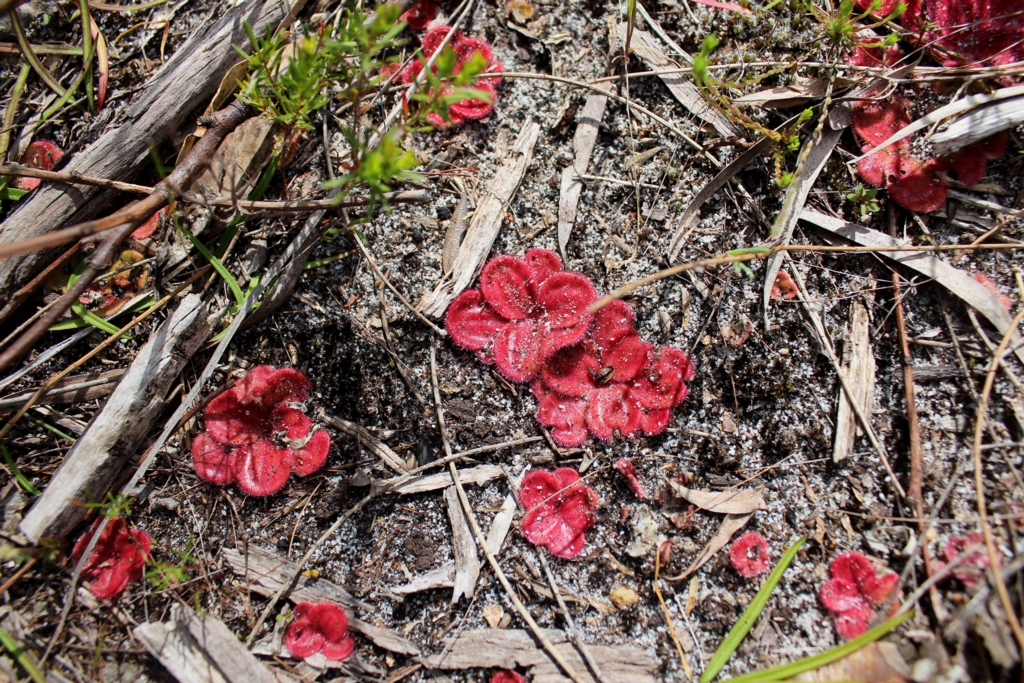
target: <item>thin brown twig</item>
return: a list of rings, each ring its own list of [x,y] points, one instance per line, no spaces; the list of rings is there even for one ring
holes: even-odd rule
[[[653,582],[653,588],[665,614],[665,620],[669,627],[670,634],[682,663],[685,674],[690,681],[695,677],[683,650],[675,630],[674,622],[661,592],[659,583],[660,571],[661,543],[655,549],[655,568]]]
[[[357,234],[354,241],[376,274],[382,281],[403,304],[406,308],[441,337],[447,336],[446,332],[438,327],[428,319],[412,305],[406,297],[400,293],[383,273],[372,256],[363,244]]]
[[[4,322],[12,313],[55,273],[69,263],[80,251],[81,243],[79,242],[74,244],[29,282],[16,292],[0,311],[0,325]],[[6,344],[7,340],[2,343]]]
[[[1024,630],[1015,611],[1005,583],[999,570],[998,555],[988,518],[984,485],[981,449],[983,426],[985,422],[989,399],[1002,355],[1010,343],[1013,333],[1024,319],[1024,309],[1015,315],[994,354],[986,376],[977,410],[973,444],[974,475],[978,515],[990,564],[990,569],[1005,615],[1020,649],[1024,652]]]
[[[478,545],[483,552],[498,579],[517,611],[552,659],[574,683],[586,683],[583,679],[555,648],[520,600],[489,547],[476,519],[474,512],[463,487],[453,459],[448,466],[462,507]],[[447,439],[436,368],[436,351],[431,343],[429,355],[432,382],[436,413],[443,444],[446,451],[446,459],[453,458]]]

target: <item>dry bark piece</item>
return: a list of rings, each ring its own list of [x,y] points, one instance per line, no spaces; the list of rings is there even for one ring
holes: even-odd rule
[[[868,417],[872,414],[872,405],[875,383],[875,373],[876,365],[870,338],[871,331],[868,310],[860,300],[855,299],[850,305],[849,322],[844,348],[842,372],[851,389],[857,404]],[[837,412],[833,456],[833,461],[838,463],[846,457],[852,449],[859,430],[856,414],[844,390],[839,388],[839,404]]]
[[[744,514],[767,508],[761,490],[742,489],[714,492],[691,489],[670,480],[669,483],[675,493],[700,508],[710,512],[732,514]]]
[[[516,629],[495,630],[484,629],[463,632],[451,645],[451,651],[421,659],[427,669],[459,670],[471,668],[495,668],[514,669],[518,667],[530,668],[534,683],[566,683],[570,680],[559,669],[546,651],[539,647],[529,631]],[[643,650],[630,646],[599,646],[590,645],[589,649],[602,671],[602,683],[653,683],[656,664]],[[579,674],[586,683],[594,683],[591,672],[564,632],[544,629],[544,633],[557,650]]]
[[[661,73],[660,78],[673,95],[686,109],[699,118],[710,124],[722,135],[728,137],[742,136],[744,130],[732,122],[705,99],[686,73]],[[648,32],[634,29],[631,35],[630,52],[638,56],[654,71],[679,69],[679,65],[666,56],[658,39]],[[627,28],[626,24],[620,24],[617,28],[617,38],[624,44]]]
[[[563,169],[561,175],[557,235],[560,252],[565,260],[565,250],[577,213],[577,209],[583,186],[579,176],[586,174],[596,142],[600,124],[607,104],[607,96],[596,92],[591,92],[586,99],[573,139],[574,159],[572,165]],[[597,85],[599,89],[611,91],[611,83]]]
[[[944,130],[932,135],[931,139],[937,155],[948,155],[962,148],[983,140],[995,134],[1024,123],[1024,95],[1011,99],[979,107],[965,114],[954,121]]]
[[[453,262],[451,275],[443,277],[432,292],[425,294],[415,308],[423,314],[437,318],[443,316],[450,302],[470,285],[482,266],[501,227],[506,209],[519,186],[533,157],[533,151],[540,134],[540,123],[532,122],[523,128],[510,151],[505,163],[497,171],[478,203],[466,233]]]
[[[480,571],[480,563],[475,542],[456,490],[454,485],[444,490],[444,497],[448,514],[452,527],[452,543],[455,560],[455,571],[454,588],[451,600],[452,604],[456,604],[462,596],[472,600]]]
[[[184,366],[211,334],[216,316],[199,295],[192,294],[183,298],[178,307],[144,345],[98,415],[92,420],[86,433],[75,442],[40,497],[20,525],[21,531],[34,542],[46,536],[64,537],[86,514],[86,502],[102,500],[129,456],[133,454],[164,407],[166,394]]]
[[[470,200],[468,194],[463,191],[450,220],[449,225],[445,233],[442,252],[442,271],[444,275],[451,275],[454,265],[455,257],[461,244],[468,227],[468,216],[470,208]]]
[[[1012,320],[997,296],[964,272],[925,252],[907,251],[886,251],[878,253],[922,274],[926,278],[937,282],[959,298],[966,304],[980,312],[1002,335],[1008,331]],[[802,220],[861,246],[878,247],[906,247],[885,234],[855,223],[848,222],[811,209],[804,209],[799,216]],[[1024,347],[1014,344],[1014,353],[1024,363]],[[1020,336],[1014,332],[1012,339],[1017,341]]]
[[[487,547],[493,555],[498,556],[502,546],[513,523],[517,507],[515,499],[510,493],[505,499],[500,510],[493,519],[486,538]],[[464,481],[461,476],[460,470],[460,481]]]
[[[409,494],[422,493],[446,488],[453,485],[452,475],[447,472],[431,475],[421,475],[413,477],[407,482],[390,490],[390,494]],[[474,484],[480,485],[503,475],[502,467],[494,465],[482,465],[476,467],[459,470],[459,480],[464,485]],[[389,481],[385,480],[376,482],[377,485],[385,485]]]
[[[249,590],[265,597],[274,596],[289,578],[296,573],[297,564],[286,560],[274,553],[249,545],[248,550],[248,562],[245,554],[229,548],[224,549],[223,555],[233,572],[247,581]],[[372,606],[358,600],[342,588],[324,578],[310,579],[300,575],[293,590],[287,594],[287,598],[294,603],[305,602],[336,602],[351,608],[371,610]],[[351,630],[361,633],[381,648],[400,654],[416,655],[420,653],[418,646],[401,636],[353,617],[349,619],[349,626]]]
[[[180,683],[284,683],[292,681],[291,677],[281,672],[272,672],[251,653],[228,627],[212,616],[201,617],[187,606],[175,605],[171,607],[171,619],[166,622],[147,622],[136,627],[132,632]]]
[[[284,16],[287,6],[276,0],[248,0],[228,10],[220,20],[192,32],[192,36],[145,86],[141,95],[126,112],[124,123],[107,131],[86,149],[75,155],[63,170],[90,176],[121,180],[129,177],[149,160],[149,150],[175,134],[194,106],[212,95],[230,64],[238,60],[231,44],[240,42],[242,21],[248,21],[256,35],[262,35],[266,27],[277,24]],[[8,244],[52,231],[70,220],[75,223],[86,220],[108,208],[112,192],[85,186],[70,186],[50,182],[36,189],[4,223],[0,235],[0,244]],[[16,289],[52,260],[55,251],[50,249],[0,261],[0,301],[7,301]]]
[[[453,588],[455,584],[455,561],[450,561],[438,568],[414,578],[407,584],[388,589],[393,593],[400,595],[406,595],[439,588]]]
[[[86,373],[63,378],[57,381],[35,405],[58,404],[74,404],[88,401],[107,396],[113,389],[124,374],[126,370],[119,369],[98,373]],[[35,394],[36,390],[31,390],[0,399],[0,410],[13,407],[19,407]]]

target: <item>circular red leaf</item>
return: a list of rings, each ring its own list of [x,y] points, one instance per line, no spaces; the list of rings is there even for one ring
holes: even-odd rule
[[[562,266],[561,260],[555,252],[545,249],[531,249],[526,252],[524,259],[530,267],[532,272],[532,280],[537,287],[552,274],[561,270]]]
[[[237,456],[238,451],[229,451],[207,432],[199,433],[193,440],[191,452],[196,473],[201,479],[220,486],[228,485],[234,481],[233,463]],[[246,445],[243,449],[249,449]]]
[[[498,332],[509,323],[486,303],[482,294],[476,290],[470,290],[461,294],[449,305],[446,315],[446,329],[455,344],[468,350],[478,351],[489,346]]]
[[[596,386],[595,377],[601,369],[601,363],[595,354],[587,348],[587,344],[578,344],[557,352],[541,369],[541,378],[546,388],[566,397],[585,397]],[[554,424],[542,418],[543,424]]]
[[[304,447],[291,451],[292,471],[298,476],[307,476],[319,470],[325,463],[329,453],[330,445],[330,435],[324,430],[320,429],[314,433]]]
[[[601,367],[611,367],[613,371],[611,378],[611,382],[629,382],[638,376],[653,359],[653,346],[646,342],[642,341],[637,333],[631,330],[620,330],[606,339],[607,345],[601,349]]]
[[[234,461],[234,474],[236,483],[242,491],[253,496],[269,496],[281,490],[287,482],[291,472],[290,454],[287,449],[277,449],[270,441],[260,440],[248,448],[239,450],[238,456]]]
[[[324,644],[324,636],[318,632],[310,621],[303,619],[298,619],[290,624],[284,636],[284,643],[293,656],[300,658],[306,658],[321,650]]]
[[[309,434],[313,421],[300,410],[284,404],[277,404],[270,415],[271,432],[275,434],[284,434],[290,439],[303,439]]]
[[[525,320],[533,314],[536,303],[536,291],[531,280],[533,272],[529,264],[522,259],[513,256],[503,255],[492,259],[484,268],[480,278],[480,289],[485,299],[498,314],[509,320],[516,321]]]
[[[605,348],[609,345],[611,338],[621,331],[634,329],[635,320],[631,306],[627,302],[620,300],[614,300],[595,312],[591,333],[598,347]]]
[[[237,446],[252,444],[266,434],[268,429],[268,412],[261,405],[249,402],[243,404],[238,397],[238,386],[222,393],[209,402],[204,412],[204,423],[209,434],[212,438],[224,445]]]
[[[539,372],[544,359],[542,352],[542,343],[543,337],[541,327],[531,320],[507,324],[496,336],[492,349],[493,356],[498,370],[507,378],[516,382],[528,382]]]
[[[554,473],[546,470],[531,470],[524,477],[520,485],[519,492],[520,502],[527,511],[531,511],[536,507],[546,502],[553,505],[554,497],[560,489],[558,479]]]
[[[625,386],[615,384],[593,390],[589,397],[589,405],[586,418],[588,427],[592,434],[602,440],[610,440],[617,428],[623,436],[630,436],[639,429],[641,409],[634,404]]]

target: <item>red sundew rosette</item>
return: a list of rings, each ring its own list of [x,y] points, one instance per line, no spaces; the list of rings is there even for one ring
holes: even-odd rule
[[[933,58],[943,66],[954,67],[1000,66],[1024,60],[1024,23],[1019,0],[922,0],[912,0],[900,20],[903,26],[915,32],[922,32],[920,44],[926,47]],[[1019,77],[1007,76],[999,79],[1005,86],[1020,81]],[[911,43],[917,43],[917,36],[910,36]],[[862,3],[868,0],[857,0]]]
[[[52,170],[65,153],[53,143],[45,140],[32,141],[21,158],[21,164],[31,169]],[[24,190],[32,190],[38,187],[42,182],[41,178],[18,177],[11,182],[13,187]]]
[[[554,556],[572,560],[580,554],[585,544],[585,532],[596,523],[596,514],[601,504],[597,494],[582,482],[577,471],[570,468],[559,468],[553,472],[545,470],[530,470],[523,479],[519,493],[520,502],[527,511],[522,523],[523,532],[529,542],[546,547]]]
[[[151,550],[151,539],[144,531],[128,528],[123,518],[110,519],[82,569],[82,576],[92,580],[86,587],[99,599],[112,601],[119,597],[130,584],[142,578],[144,567]],[[72,552],[73,561],[78,564],[102,520],[97,520],[91,531],[83,535],[76,543]]]
[[[837,556],[830,565],[831,579],[825,583],[820,592],[820,599],[829,610],[837,614],[836,627],[843,639],[852,639],[864,633],[870,620],[874,617],[874,608],[883,605],[898,587],[900,577],[892,571],[878,575],[869,559],[858,552],[848,552]],[[893,601],[891,613],[898,609],[898,602]]]
[[[769,567],[769,560],[767,543],[763,537],[756,532],[748,532],[736,540],[730,547],[729,556],[733,568],[742,576],[746,578],[752,578],[766,572]]]
[[[584,275],[561,270],[562,264],[557,255],[547,250],[533,249],[522,258],[500,255],[486,265],[480,277],[480,289],[464,292],[453,301],[446,314],[446,328],[454,343],[463,348],[474,351],[483,362],[495,365],[504,376],[515,382],[527,382],[535,377],[544,362],[562,349],[580,341],[586,333],[593,316],[587,309],[597,298],[596,290]]]
[[[300,410],[287,404],[307,401],[311,385],[302,373],[290,368],[275,369],[269,366],[258,366],[252,370],[233,387],[213,399],[203,412],[206,431],[194,437],[192,448],[193,462],[198,477],[221,486],[236,483],[243,492],[255,496],[269,496],[281,490],[293,472],[299,476],[309,476],[325,464],[330,449],[330,436],[324,429],[312,430],[312,420]],[[286,443],[284,448],[277,447],[274,438]]]
[[[616,300],[599,310],[589,333],[583,342],[560,352],[544,365],[539,378],[530,386],[539,400],[538,420],[551,429],[552,438],[562,446],[579,446],[591,435],[603,440],[610,440],[616,431],[627,437],[641,432],[650,436],[660,434],[669,424],[672,409],[684,400],[687,394],[686,382],[693,377],[693,366],[684,352],[670,347],[658,349],[641,340],[633,328],[634,316],[628,303]]]
[[[293,656],[304,659],[320,652],[330,661],[344,661],[354,652],[355,643],[348,631],[347,617],[343,609],[332,603],[298,603],[294,610],[295,619],[289,626],[284,637],[284,643]]]

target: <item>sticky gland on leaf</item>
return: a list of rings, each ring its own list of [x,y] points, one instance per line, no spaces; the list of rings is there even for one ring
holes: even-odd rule
[[[523,479],[519,493],[520,502],[527,511],[521,527],[525,536],[530,543],[547,547],[553,555],[566,559],[573,559],[581,553],[585,543],[585,532],[596,523],[596,514],[600,504],[597,494],[582,482],[577,471],[570,468],[559,468],[553,472],[545,470],[530,470]]]
[[[82,575],[91,580],[87,587],[98,598],[104,600],[114,600],[124,592],[128,585],[142,578],[145,563],[150,554],[151,546],[150,536],[141,530],[129,529],[123,519],[115,518],[109,520],[82,570]],[[78,564],[102,520],[97,520],[91,531],[83,535],[76,543],[72,552],[73,561]]]
[[[469,290],[458,296],[449,307],[446,316],[446,327],[454,342],[463,348],[477,352],[481,360],[494,362],[501,373],[511,381],[528,382],[538,373],[542,364],[556,352],[581,340],[586,333],[593,316],[587,309],[597,298],[597,292],[586,276],[561,270],[561,261],[553,252],[538,249],[527,252],[524,258],[499,256],[487,263],[480,277],[480,290]]]
[[[324,429],[312,430],[312,420],[300,410],[288,404],[307,400],[311,386],[307,378],[300,372],[289,368],[277,369],[267,366],[257,366],[237,382],[235,386],[214,398],[204,410],[205,431],[194,437],[192,445],[193,465],[198,476],[208,482],[223,486],[234,482],[247,494],[257,496],[271,495],[281,490],[293,472],[298,476],[307,476],[317,471],[325,464],[330,448],[330,436]]]
[[[29,145],[21,159],[21,163],[28,168],[44,170],[51,170],[62,157],[64,152],[53,143],[45,140],[36,140]],[[41,184],[42,180],[37,178],[18,177],[12,183],[13,187],[24,190],[33,190]]]
[[[835,557],[830,566],[831,579],[825,583],[820,592],[820,598],[825,607],[837,614],[836,627],[844,639],[851,639],[863,634],[874,615],[874,608],[883,605],[898,587],[900,577],[892,571],[878,575],[869,559],[858,552],[848,552]],[[899,608],[898,601],[894,600],[890,613]]]
[[[769,566],[768,548],[765,539],[756,532],[748,532],[735,541],[730,548],[729,555],[730,561],[734,569],[743,577],[752,578],[763,573],[768,570]]]
[[[289,626],[284,637],[284,643],[293,656],[304,659],[320,651],[328,660],[339,661],[347,659],[355,650],[355,643],[348,631],[347,617],[343,609],[332,603],[298,603],[294,610],[295,618]]]

